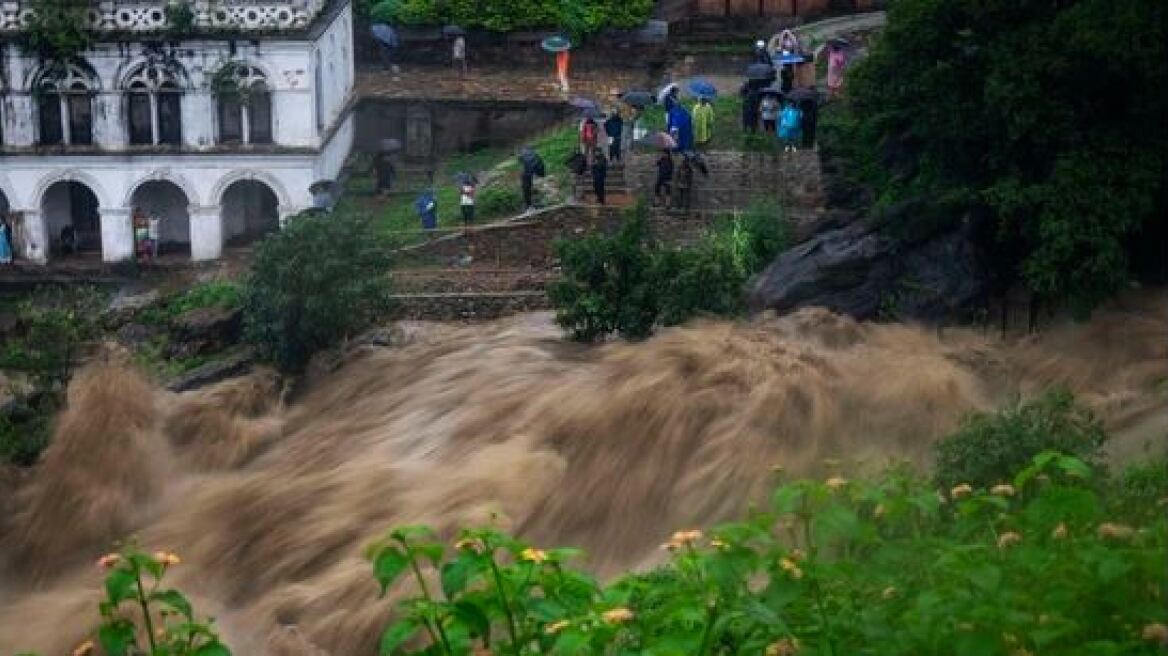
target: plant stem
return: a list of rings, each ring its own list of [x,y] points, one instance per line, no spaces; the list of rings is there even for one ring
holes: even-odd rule
[[[707,652],[707,650],[712,633],[713,628],[717,615],[717,603],[715,600],[709,607],[707,614],[707,618],[700,645],[698,652],[698,656],[704,656]]]
[[[494,558],[493,550],[489,559],[492,572],[508,623],[508,629],[511,639],[512,652],[518,656],[519,652],[518,635],[518,631],[512,611],[504,589],[500,572]]]
[[[433,641],[439,643],[446,654],[453,654],[452,650],[440,620],[436,618],[433,619],[434,628],[429,627],[431,619],[427,618],[426,625]],[[401,540],[404,547],[405,546],[412,570],[421,588],[424,597],[432,606],[433,600],[419,568],[414,553],[409,548],[405,540]],[[436,628],[437,636],[433,633]]]
[[[147,631],[147,637],[150,647],[150,653],[153,654],[156,650],[153,622],[150,615],[149,608],[144,592],[140,572],[135,568],[135,577],[138,601],[143,613]]]

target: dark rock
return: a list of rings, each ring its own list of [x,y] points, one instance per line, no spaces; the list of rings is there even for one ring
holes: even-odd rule
[[[19,318],[15,312],[0,311],[0,341],[4,341],[13,336],[17,333],[20,327],[20,322]]]
[[[861,319],[884,317],[935,322],[955,318],[983,297],[986,285],[973,243],[963,222],[950,222],[950,226],[925,228],[922,221],[898,220],[897,215],[912,211],[913,206],[908,205],[892,211],[878,222],[860,222],[821,234],[785,252],[760,275],[751,292],[751,306],[757,310],[772,309],[782,312],[805,306],[820,306]],[[908,234],[905,225],[915,226]]]
[[[105,309],[104,317],[108,325],[118,325],[131,320],[137,312],[154,304],[159,300],[159,293],[152,289],[145,289],[135,286],[131,286],[120,289]]]
[[[173,392],[183,392],[198,389],[227,379],[244,375],[250,372],[255,362],[254,352],[249,348],[244,348],[224,358],[210,362],[175,378],[167,384],[167,389]]]
[[[154,328],[138,323],[127,323],[118,328],[116,335],[119,343],[131,347],[135,347],[147,342],[153,338],[158,331]]]
[[[193,309],[178,316],[171,323],[171,337],[168,353],[168,357],[187,357],[219,351],[238,343],[242,330],[242,308],[227,309],[210,307]]]

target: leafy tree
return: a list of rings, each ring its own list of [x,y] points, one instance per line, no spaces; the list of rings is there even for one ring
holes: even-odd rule
[[[21,31],[26,47],[38,53],[44,58],[57,61],[68,61],[74,58],[87,47],[90,41],[89,33],[87,29],[90,4],[87,0],[34,0],[31,7],[32,11],[27,24]]]
[[[653,0],[559,0],[552,2],[545,0],[383,0],[372,7],[371,15],[375,20],[408,25],[427,25],[451,23],[470,28],[479,28],[497,32],[557,27],[576,35],[593,33],[607,27],[631,28],[641,24],[650,16],[654,5]]]
[[[993,269],[1003,274],[1004,285],[1020,278],[1041,295],[1086,311],[1123,286],[1130,278],[1132,241],[1140,232],[1163,236],[1165,207],[1164,162],[1168,137],[1161,124],[1168,113],[1168,54],[1165,47],[1166,6],[1158,0],[1075,0],[1054,3],[1035,0],[902,0],[890,5],[888,26],[866,59],[851,72],[849,91],[854,119],[846,139],[869,152],[858,158],[889,202],[914,197],[987,211],[992,218],[986,248]]]
[[[307,212],[290,219],[286,228],[264,240],[257,248],[248,280],[244,304],[245,335],[262,356],[269,358],[283,370],[296,371],[303,369],[314,352],[333,345],[370,325],[384,314],[391,305],[388,270],[392,246],[369,218],[359,214]]]

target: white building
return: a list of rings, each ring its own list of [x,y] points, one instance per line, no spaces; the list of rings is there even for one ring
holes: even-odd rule
[[[188,0],[192,25],[180,34],[168,22],[169,9],[159,2],[107,0],[90,4],[89,19],[98,41],[70,62],[45,61],[14,43],[33,8],[30,0],[0,0],[0,213],[7,213],[14,229],[14,251],[26,260],[42,263],[64,256],[62,245],[73,241],[80,251],[99,252],[103,261],[114,262],[133,257],[132,213],[136,210],[161,217],[162,252],[188,252],[196,261],[219,257],[225,244],[245,241],[277,228],[285,218],[313,205],[309,188],[315,181],[335,179],[352,143],[353,36],[349,0]]]

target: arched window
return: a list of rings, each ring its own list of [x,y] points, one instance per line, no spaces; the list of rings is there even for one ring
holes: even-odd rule
[[[148,62],[135,69],[125,82],[130,144],[147,145],[165,144],[180,145],[182,140],[181,101],[182,91],[181,76],[173,66],[160,62]]]
[[[96,86],[88,73],[76,63],[63,64],[59,63],[50,66],[42,75],[35,89],[39,115],[40,143],[46,145],[92,145],[92,96]]]
[[[219,143],[267,144],[272,142],[272,113],[270,88],[264,74],[257,68],[244,64],[233,64],[218,75],[217,80]]]

